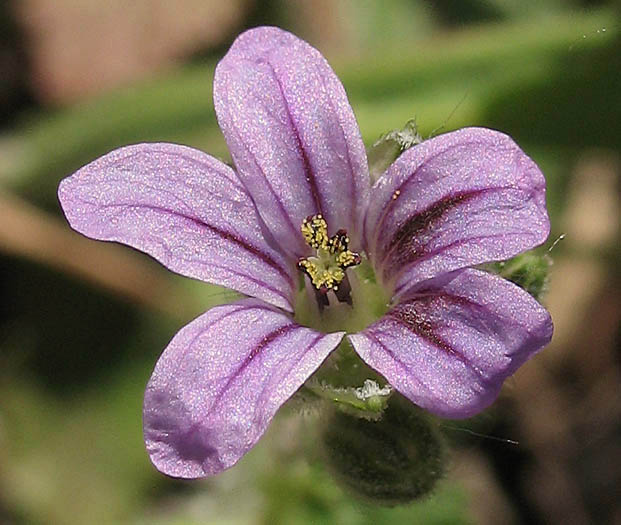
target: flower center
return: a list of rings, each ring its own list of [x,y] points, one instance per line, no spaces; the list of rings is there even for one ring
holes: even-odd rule
[[[349,240],[346,230],[342,229],[337,231],[335,235],[329,238],[327,221],[320,214],[307,217],[302,223],[301,231],[307,244],[316,250],[316,256],[303,257],[299,259],[297,265],[300,270],[307,274],[314,288],[318,292],[317,296],[320,307],[328,305],[328,301],[325,296],[330,290],[334,291],[339,301],[351,302],[350,293],[350,287],[346,274],[346,269],[360,264],[361,259],[359,254],[348,249]]]
[[[307,217],[302,223],[301,231],[307,244],[315,250],[316,254],[298,259],[297,268],[307,276],[296,298],[295,317],[300,324],[325,332],[345,330],[349,333],[355,333],[363,329],[381,316],[388,309],[389,298],[380,283],[376,282],[374,270],[366,257],[349,249],[349,239],[345,230],[339,230],[331,238],[328,234],[328,224],[320,214]]]

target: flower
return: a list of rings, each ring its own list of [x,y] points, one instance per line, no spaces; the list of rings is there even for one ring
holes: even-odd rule
[[[412,402],[441,417],[464,418],[480,412],[495,399],[504,380],[551,339],[552,325],[548,312],[513,283],[471,267],[486,262],[506,259],[544,242],[549,232],[544,179],[536,164],[506,135],[489,129],[469,128],[435,137],[405,151],[371,187],[363,142],[343,87],[320,53],[291,34],[274,27],[260,27],[241,34],[215,70],[214,97],[217,118],[231,152],[235,170],[205,153],[175,144],[142,144],[120,148],[90,163],[60,183],[59,200],[72,228],[91,238],[125,243],[153,256],[171,270],[193,278],[229,287],[249,297],[213,308],[180,330],[164,351],[147,386],[144,403],[144,436],[153,465],[170,476],[192,478],[212,475],[234,465],[261,437],[278,408],[289,399],[342,341],[348,341],[362,359]],[[385,314],[369,313],[368,304],[380,304]]]

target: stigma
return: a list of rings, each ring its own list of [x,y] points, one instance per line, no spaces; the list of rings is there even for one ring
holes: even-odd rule
[[[361,258],[359,254],[348,249],[349,239],[346,231],[342,229],[337,231],[332,237],[328,236],[328,226],[326,220],[318,213],[303,220],[301,227],[301,232],[307,244],[317,252],[314,256],[304,257],[298,260],[297,267],[307,275],[315,289],[324,295],[331,290],[335,292],[339,300],[349,302],[349,285],[346,275],[347,268],[360,264]]]

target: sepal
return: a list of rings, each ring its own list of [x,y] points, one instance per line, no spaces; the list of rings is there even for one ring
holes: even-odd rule
[[[329,402],[338,410],[351,416],[371,420],[375,420],[379,419],[386,408],[392,393],[392,388],[388,385],[380,386],[378,382],[367,378],[362,386],[337,387],[325,382],[320,382],[313,378],[305,384],[305,389],[309,391],[317,397]]]
[[[553,262],[551,257],[547,254],[541,255],[533,252],[529,252],[517,256],[507,261],[494,263],[488,266],[489,270],[510,281],[522,288],[540,303],[548,288],[549,280],[549,275]]]
[[[400,155],[404,151],[417,144],[421,143],[423,139],[418,131],[415,119],[410,119],[402,129],[393,130],[383,135],[368,149],[367,153],[371,182],[372,185]]]
[[[348,341],[342,340],[338,348],[328,358],[311,378],[305,382],[304,387],[298,392],[309,401],[320,401],[324,409],[331,411],[335,409],[354,417],[372,420],[378,420],[386,408],[393,393],[392,387],[380,376],[363,362],[353,349]]]

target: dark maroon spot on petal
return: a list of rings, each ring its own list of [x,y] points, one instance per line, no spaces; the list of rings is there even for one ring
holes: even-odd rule
[[[386,315],[409,330],[415,335],[460,361],[474,371],[481,379],[485,381],[477,367],[470,362],[470,360],[439,334],[437,328],[434,317],[451,307],[457,305],[463,308],[471,306],[468,301],[458,296],[446,295],[429,295],[420,296],[413,300],[399,305],[390,311]]]
[[[491,190],[489,189],[481,189],[446,196],[425,209],[415,213],[404,221],[398,228],[385,246],[383,260],[385,267],[400,267],[417,259],[424,255],[426,246],[433,231],[443,217],[450,211],[459,205],[474,199]]]
[[[427,305],[423,304],[433,302],[427,300],[423,301],[417,301],[416,305],[412,303],[400,305],[386,314],[407,328],[416,335],[423,338],[439,348],[450,354],[456,353],[449,343],[436,334],[431,320],[420,311],[424,310]],[[421,306],[419,310],[417,306]]]

